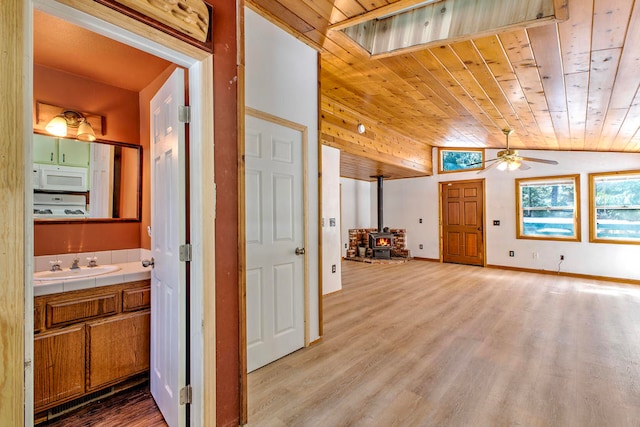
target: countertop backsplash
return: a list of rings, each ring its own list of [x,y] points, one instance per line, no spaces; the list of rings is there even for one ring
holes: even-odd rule
[[[36,271],[46,271],[51,268],[50,261],[60,261],[63,270],[69,269],[75,258],[80,259],[80,268],[87,268],[87,257],[97,257],[97,266],[111,264],[119,266],[119,270],[94,276],[55,280],[33,280],[33,286],[34,296],[38,296],[117,284],[149,279],[151,274],[151,267],[143,267],[140,259],[151,258],[151,251],[146,249],[128,249],[122,250],[41,256],[35,257],[34,267]]]
[[[62,269],[71,267],[73,260],[77,258],[80,260],[79,265],[82,267],[88,264],[87,257],[96,257],[97,265],[116,264],[122,264],[132,262],[137,262],[146,258],[151,258],[151,250],[139,248],[137,249],[128,249],[107,251],[91,252],[85,252],[73,254],[46,255],[34,257],[34,272],[45,271],[49,270],[51,267],[50,261],[60,260]]]

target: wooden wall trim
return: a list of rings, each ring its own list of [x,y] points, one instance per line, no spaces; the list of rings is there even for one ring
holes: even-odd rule
[[[324,278],[323,271],[323,229],[322,224],[323,210],[322,173],[322,150],[321,131],[320,129],[322,121],[321,105],[321,81],[320,77],[321,73],[321,54],[317,53],[317,74],[318,78],[317,87],[317,95],[318,111],[317,124],[318,132],[317,139],[318,173],[317,187],[318,195],[318,334],[321,339],[324,334],[323,301],[323,282]]]
[[[412,259],[417,261],[432,262],[436,262],[440,263],[442,261],[439,259],[423,257],[413,257]]]
[[[212,23],[214,56],[213,61],[214,100],[213,113],[215,149],[214,161],[216,192],[216,232],[215,236],[216,258],[215,280],[216,290],[216,417],[205,417],[206,425],[235,426],[240,425],[241,405],[241,392],[242,372],[239,359],[240,341],[240,307],[239,303],[240,271],[243,259],[239,249],[241,244],[240,236],[239,197],[239,147],[244,136],[238,132],[244,111],[243,70],[244,61],[242,48],[244,31],[242,22],[244,1],[206,0],[213,8]]]
[[[239,379],[239,424],[244,425],[248,423],[248,399],[246,317],[246,208],[245,202],[238,202],[238,216],[239,220],[238,229],[239,236],[238,247],[238,293],[239,315],[239,345],[238,349]],[[246,79],[245,74],[246,70],[245,45],[245,18],[244,7],[240,7],[238,11],[239,28],[238,33],[238,135],[238,201],[246,201],[245,172],[245,145],[246,117],[247,109],[245,101],[246,97],[245,86]]]
[[[26,69],[25,50],[25,12],[27,8],[22,0],[3,0],[0,4],[0,48],[3,58],[0,62],[0,91],[3,95],[3,107],[0,116],[0,127],[2,131],[2,156],[0,156],[0,186],[2,190],[0,236],[0,266],[3,276],[0,286],[0,425],[23,425],[25,421],[24,413],[25,391],[24,366],[25,329],[25,288],[24,284],[25,272],[25,179],[24,162],[25,94],[30,94],[30,90],[24,85],[24,76],[29,74]]]
[[[88,2],[85,0],[54,0],[61,3],[100,19],[114,24],[140,36],[154,41],[162,45],[201,61],[206,59],[210,53],[204,50],[184,42],[171,35],[154,28],[131,17],[126,16],[106,6],[92,1]],[[213,3],[213,0],[209,0],[208,3]]]

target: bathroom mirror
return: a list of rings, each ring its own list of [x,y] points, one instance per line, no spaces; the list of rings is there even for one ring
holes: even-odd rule
[[[118,142],[99,140],[90,143],[73,139],[61,138],[34,131],[33,140],[33,167],[34,221],[43,223],[77,221],[93,222],[128,221],[140,221],[142,177],[141,173],[142,151],[140,146]]]

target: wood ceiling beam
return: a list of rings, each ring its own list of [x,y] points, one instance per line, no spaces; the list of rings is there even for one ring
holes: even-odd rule
[[[417,5],[421,4],[436,3],[444,0],[433,0],[429,2],[425,0],[401,0],[373,10],[368,12],[328,26],[330,30],[339,30],[365,22],[379,18],[383,16],[390,15]]]

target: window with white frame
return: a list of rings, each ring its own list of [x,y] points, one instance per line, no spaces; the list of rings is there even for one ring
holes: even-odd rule
[[[624,172],[600,173],[589,174],[590,194],[590,241],[598,243],[623,243],[640,244],[640,171],[626,171]]]
[[[516,199],[518,224],[517,231],[517,239],[534,239],[580,241],[580,228],[579,175],[558,176],[516,179]]]

